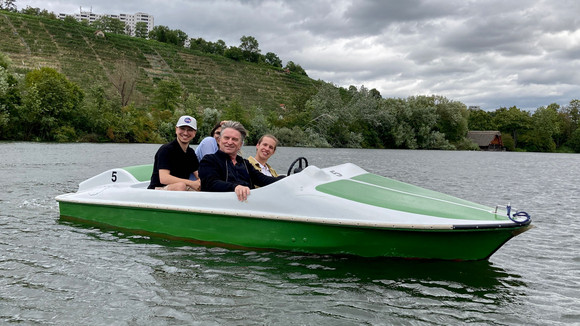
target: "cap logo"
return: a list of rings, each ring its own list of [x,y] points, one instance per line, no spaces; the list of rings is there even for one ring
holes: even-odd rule
[[[191,121],[191,118],[187,117],[183,120],[187,123],[191,123],[192,119]]]

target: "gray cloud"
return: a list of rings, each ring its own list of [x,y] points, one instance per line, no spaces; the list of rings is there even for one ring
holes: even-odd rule
[[[258,39],[262,53],[274,52],[285,62],[292,60],[302,66],[312,78],[324,80],[345,87],[352,85],[378,89],[383,96],[401,97],[435,94],[492,110],[502,107],[516,106],[530,110],[555,102],[563,105],[580,96],[580,78],[574,73],[580,69],[580,2],[573,0],[474,0],[416,0],[402,1],[354,0],[292,1],[275,0],[139,1],[119,1],[101,0],[91,8],[96,13],[122,13],[146,12],[155,16],[155,23],[184,31],[192,38],[201,37],[210,41],[224,40],[230,46],[238,46],[242,35],[251,35]],[[42,1],[36,0],[16,0],[19,9],[28,5],[56,12],[78,12],[80,4],[71,0]],[[88,11],[90,5],[81,5]]]

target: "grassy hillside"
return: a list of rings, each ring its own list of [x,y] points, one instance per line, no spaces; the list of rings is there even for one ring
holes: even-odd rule
[[[123,59],[134,63],[138,69],[137,93],[133,98],[138,104],[146,104],[149,100],[156,82],[167,77],[178,79],[185,91],[198,97],[204,107],[220,108],[235,99],[244,107],[253,107],[272,108],[291,103],[291,99],[301,94],[312,93],[318,82],[305,76],[285,73],[281,70],[272,67],[244,62],[237,62],[224,57],[209,55],[176,46],[121,35],[107,34],[105,38],[99,38],[94,35],[94,30],[78,24],[68,24],[63,21],[0,11],[0,52],[7,54],[18,73],[24,73],[40,67],[51,67],[66,75],[69,79],[85,89],[99,83],[113,90],[109,77],[114,71],[116,66]]]

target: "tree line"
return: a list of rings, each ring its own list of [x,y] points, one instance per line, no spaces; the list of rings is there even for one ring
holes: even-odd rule
[[[46,67],[30,71],[23,76],[13,73],[9,57],[0,53],[0,140],[50,141],[67,142],[116,142],[161,143],[173,139],[175,122],[180,115],[188,114],[198,118],[198,138],[206,136],[215,123],[222,120],[236,120],[242,122],[249,131],[248,143],[253,144],[262,134],[271,133],[278,137],[282,146],[374,148],[414,149],[477,150],[478,146],[467,138],[467,130],[500,130],[506,150],[550,152],[580,152],[580,100],[573,100],[566,106],[551,104],[531,112],[514,107],[498,109],[494,111],[470,110],[463,103],[440,96],[413,96],[405,98],[383,98],[377,90],[351,86],[345,89],[325,82],[314,93],[297,95],[291,103],[275,108],[245,107],[235,100],[220,108],[203,108],[195,95],[187,94],[177,80],[165,79],[158,82],[150,103],[137,106],[123,91],[125,86],[116,88],[118,94],[111,96],[103,85],[96,85],[85,91],[54,69]]]
[[[504,146],[509,150],[521,150],[539,152],[552,152],[559,151],[580,153],[580,129],[578,128],[580,120],[580,100],[574,98],[567,105],[561,106],[555,103],[537,108],[534,112],[519,109],[515,106],[508,108],[503,107],[491,112],[480,110],[470,111],[468,122],[471,130],[501,130]]]

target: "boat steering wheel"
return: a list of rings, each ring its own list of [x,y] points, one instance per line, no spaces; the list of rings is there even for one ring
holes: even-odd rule
[[[296,174],[297,173],[301,172],[304,168],[308,167],[308,162],[306,158],[304,157],[300,157],[293,161],[288,170],[287,175],[289,175],[292,173]],[[296,163],[298,163],[298,166],[292,170]],[[304,167],[303,165],[304,163]]]

